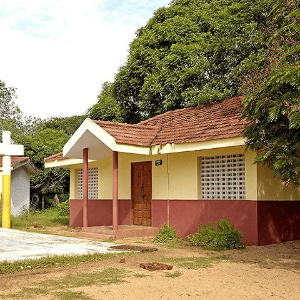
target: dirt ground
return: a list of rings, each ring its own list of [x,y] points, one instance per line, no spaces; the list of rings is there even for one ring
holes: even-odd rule
[[[163,246],[151,243],[152,238],[129,238],[115,242],[122,244],[158,248],[158,252],[151,252],[129,256],[125,256],[125,262],[121,263],[120,258],[94,263],[86,263],[74,267],[50,269],[45,269],[41,271],[32,271],[11,275],[0,275],[0,299],[16,299],[18,293],[26,288],[35,287],[40,283],[51,280],[59,282],[69,274],[79,274],[104,270],[108,268],[121,269],[126,271],[124,281],[120,283],[87,285],[83,281],[80,286],[67,288],[62,295],[58,293],[59,287],[45,295],[38,294],[19,294],[18,299],[82,299],[91,300],[104,299],[108,300],[115,299],[173,299],[199,299],[204,300],[216,299],[221,300],[226,299],[276,300],[300,300],[300,241],[289,242],[280,244],[265,246],[250,246],[243,250],[234,250],[218,252],[205,251],[195,247],[185,247],[181,249],[173,248],[167,248]],[[180,258],[190,260],[202,258],[222,258],[213,261],[210,266],[202,267],[198,265],[190,267],[180,265]],[[173,269],[169,271],[162,270],[154,271],[149,271],[141,268],[139,263],[156,262],[158,261],[173,265]],[[74,232],[60,230],[59,234],[64,235],[74,236]]]

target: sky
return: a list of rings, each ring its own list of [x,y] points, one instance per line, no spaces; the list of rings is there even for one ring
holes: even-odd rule
[[[117,71],[126,61],[129,45],[135,37],[136,30],[145,25],[152,16],[154,11],[160,7],[167,6],[171,0],[10,0],[0,0],[0,36],[2,40],[0,50],[0,80],[5,82],[7,86],[17,88],[17,98],[13,100],[20,108],[24,115],[42,118],[57,117],[65,117],[84,114],[89,107],[96,103],[102,85],[105,81],[112,82]]]

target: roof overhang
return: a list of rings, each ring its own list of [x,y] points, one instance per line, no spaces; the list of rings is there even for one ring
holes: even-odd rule
[[[34,174],[38,174],[39,170],[37,168],[30,160],[29,158],[27,162],[27,163],[22,164],[22,162],[19,163],[19,162],[13,165],[14,170],[18,168],[23,167],[29,172],[27,173]]]
[[[29,158],[25,158],[25,159],[16,162],[12,164],[11,169],[11,171],[18,170],[16,169],[22,168],[26,169],[29,174],[38,174],[39,170],[37,168],[31,161]],[[2,169],[4,168],[0,167],[0,171],[4,170]]]
[[[45,161],[44,164],[45,168],[65,167],[69,167],[73,165],[83,164],[83,160],[81,159],[58,159],[60,160],[55,159],[57,160]],[[93,160],[89,160],[90,163]]]
[[[149,155],[165,154],[195,151],[208,150],[212,149],[221,148],[241,146],[245,146],[245,138],[241,137],[233,137],[235,138],[219,139],[196,143],[171,144],[161,145],[157,145],[151,147],[151,152],[145,153]],[[82,158],[64,158],[45,162],[45,168],[60,167],[69,167],[75,165],[82,164]],[[133,153],[137,152],[129,151],[131,146],[123,145],[117,145],[118,152]],[[112,154],[112,150],[106,146],[108,148],[103,150],[108,151],[108,152],[102,153],[102,158],[101,157],[101,153],[96,156],[100,158],[93,157],[89,162],[95,160],[104,158],[105,154],[109,152]],[[79,151],[77,155],[82,156],[83,151]],[[86,138],[91,136],[87,134]],[[104,143],[100,146],[104,147]],[[93,154],[96,150],[94,148]],[[96,137],[91,137],[94,139]]]
[[[91,120],[92,119],[87,118],[69,140],[63,148],[63,157],[73,159],[83,159],[83,149],[88,147],[89,151],[89,159],[94,160],[100,160],[108,156],[112,155],[113,151],[120,152],[150,155],[150,148],[146,147],[130,145],[118,144],[113,136],[108,133],[98,125]]]
[[[185,143],[179,144],[171,143],[163,145],[158,145],[152,146],[151,150],[151,154],[153,155],[158,154],[163,154],[176,153],[192,151],[206,150],[220,148],[221,148],[246,145],[245,144],[246,139],[242,137],[232,137],[234,138],[219,139],[206,141],[202,142],[192,143]]]

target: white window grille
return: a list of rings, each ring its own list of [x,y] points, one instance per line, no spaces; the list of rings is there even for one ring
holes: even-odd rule
[[[231,155],[215,156],[206,157],[202,157],[201,170],[201,193],[202,199],[245,199],[245,165],[244,154],[235,154]]]
[[[89,168],[89,178],[88,197],[90,199],[98,199],[98,168]],[[78,177],[77,175],[78,181],[78,199],[83,199],[83,169],[78,169]]]

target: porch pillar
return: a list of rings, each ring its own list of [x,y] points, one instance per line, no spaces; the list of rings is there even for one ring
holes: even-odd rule
[[[113,230],[118,230],[118,152],[114,151],[113,152]]]
[[[88,227],[88,177],[89,173],[88,168],[88,148],[84,148],[83,151],[83,227]]]

